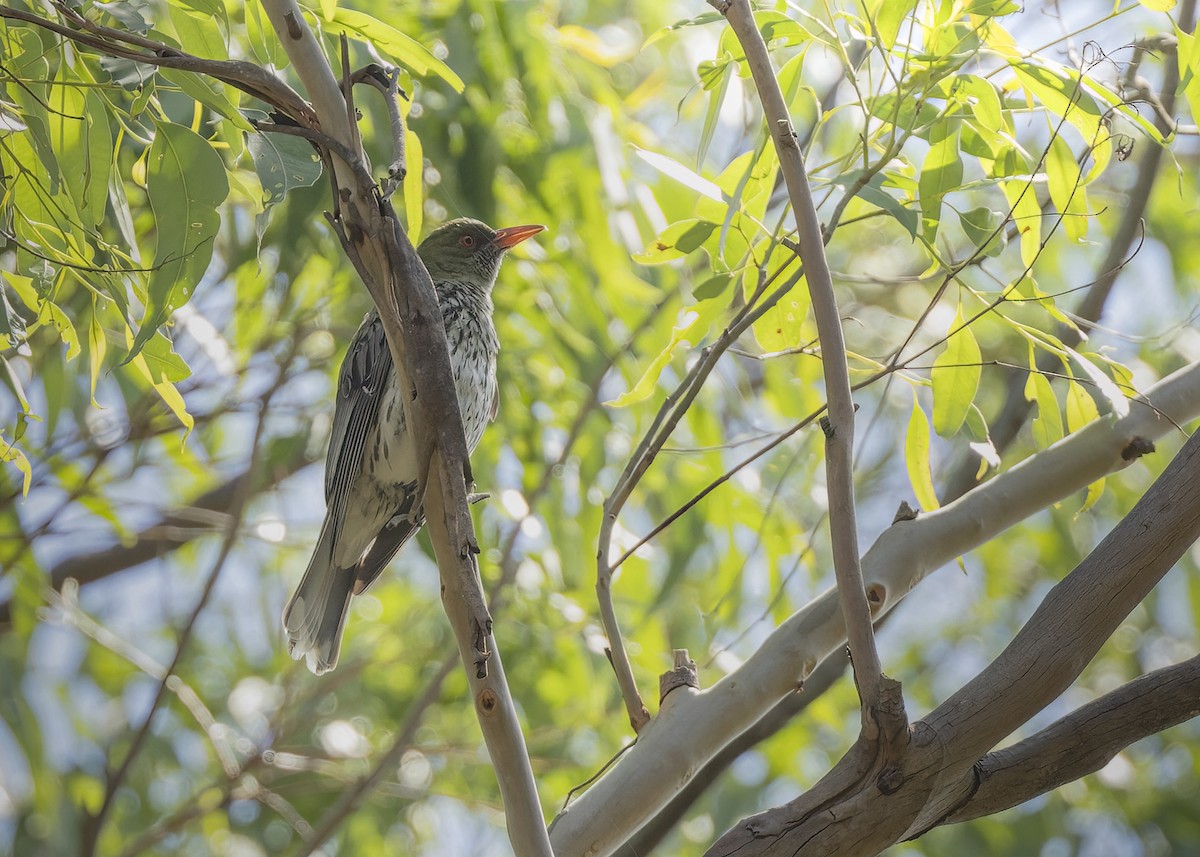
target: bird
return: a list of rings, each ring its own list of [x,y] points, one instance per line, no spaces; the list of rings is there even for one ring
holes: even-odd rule
[[[417,493],[418,467],[414,435],[407,426],[402,393],[378,312],[373,309],[364,317],[341,364],[325,472],[326,512],[311,560],[282,617],[289,653],[319,676],[336,667],[349,603],[373,583],[400,549],[420,528],[425,520]],[[492,290],[503,258],[510,249],[544,230],[539,224],[494,229],[477,220],[458,217],[433,230],[416,250],[433,281],[449,346],[453,378],[469,452],[473,451],[498,409],[496,362],[499,344],[493,320]]]

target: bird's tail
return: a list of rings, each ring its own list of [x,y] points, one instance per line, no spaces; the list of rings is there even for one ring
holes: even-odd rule
[[[332,529],[327,521],[323,527],[313,556],[298,587],[283,612],[283,625],[287,635],[289,652],[294,659],[305,658],[309,669],[315,674],[320,675],[333,669],[337,664],[344,624],[355,581],[354,570],[337,568],[332,558],[333,538]]]

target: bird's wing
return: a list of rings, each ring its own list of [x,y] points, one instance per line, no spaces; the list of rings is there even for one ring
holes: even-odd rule
[[[355,568],[355,581],[353,592],[356,596],[367,589],[388,565],[397,552],[420,528],[424,522],[423,511],[417,508],[417,482],[413,481],[403,486],[404,492],[402,503],[392,520],[380,531],[371,546]]]
[[[498,385],[493,395],[489,410],[489,421],[495,421],[498,415],[499,403],[499,389]]]
[[[392,359],[378,314],[373,310],[364,320],[355,335],[340,369],[336,403],[326,464],[325,487],[327,510],[335,525],[334,540],[344,518],[347,500],[353,482],[363,468],[363,454],[367,438],[377,421],[382,398],[392,367]]]

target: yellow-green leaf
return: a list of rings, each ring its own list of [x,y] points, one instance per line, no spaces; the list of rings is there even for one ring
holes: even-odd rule
[[[9,442],[4,437],[4,432],[0,430],[0,460],[15,466],[22,475],[22,494],[27,496],[31,485],[32,470],[27,458],[21,450],[16,448],[15,441]]]
[[[1105,478],[1101,478],[1088,486],[1083,505],[1076,514],[1076,518],[1084,513],[1093,507],[1103,494],[1106,482]]]
[[[981,351],[969,327],[965,326],[963,310],[960,304],[950,328],[950,332],[945,348],[935,361],[931,374],[933,393],[933,426],[940,436],[949,438],[955,435],[963,424],[978,388],[981,375]]]
[[[1046,448],[1064,437],[1062,417],[1058,402],[1048,379],[1041,372],[1031,371],[1028,377],[1025,388],[1025,398],[1029,401],[1036,403],[1037,413],[1032,423],[1032,431],[1036,445],[1040,448]]]
[[[1066,405],[1067,428],[1070,433],[1077,431],[1089,423],[1099,418],[1099,414],[1094,401],[1084,386],[1072,379],[1069,383]]]
[[[97,300],[93,298],[93,309],[88,332],[90,379],[90,396],[92,406],[99,407],[95,397],[96,386],[106,351],[106,340],[104,331],[100,323]]]
[[[648,398],[654,390],[662,371],[673,357],[676,347],[685,342],[694,345],[705,336],[714,318],[724,309],[725,303],[717,299],[700,302],[684,310],[678,324],[673,329],[671,339],[663,350],[652,360],[636,383],[631,389],[614,399],[603,403],[612,407],[627,407]]]
[[[339,7],[325,23],[325,29],[331,33],[350,32],[361,36],[376,48],[389,54],[400,63],[421,75],[432,73],[443,79],[457,92],[462,92],[464,88],[463,80],[449,66],[421,44],[398,29],[370,15],[360,11]]]
[[[922,229],[924,240],[932,242],[936,236],[944,196],[961,187],[963,180],[963,166],[959,149],[959,123],[955,120],[944,118],[934,123],[930,128],[929,135],[930,146],[923,164],[919,181],[919,192],[922,215]]]
[[[403,184],[403,193],[407,226],[407,230],[414,243],[420,239],[423,216],[423,151],[420,138],[406,127],[405,136],[405,154],[408,171]]]
[[[1042,212],[1034,189],[1030,180],[1023,179],[1003,182],[1002,188],[1011,207],[1011,216],[1019,236],[1022,263],[1028,268],[1032,266],[1040,252]]]
[[[1056,135],[1052,139],[1046,155],[1045,166],[1049,190],[1052,201],[1061,214],[1064,232],[1071,241],[1080,241],[1086,236],[1088,223],[1086,200],[1086,191],[1082,183],[1081,171],[1069,145],[1063,137]]]
[[[147,172],[147,192],[154,214],[156,235],[155,264],[148,281],[145,313],[129,353],[136,355],[178,306],[186,303],[208,267],[220,221],[217,208],[230,192],[224,165],[207,140],[184,126],[160,121],[150,150]]]
[[[1116,383],[1088,358],[1064,344],[1065,349],[1075,361],[1084,371],[1100,393],[1110,403],[1113,413],[1119,417],[1125,417],[1129,412],[1129,400]]]
[[[916,500],[923,510],[930,511],[940,507],[933,484],[931,468],[931,442],[929,421],[920,405],[914,389],[914,403],[908,426],[905,444],[905,456],[908,475]]]

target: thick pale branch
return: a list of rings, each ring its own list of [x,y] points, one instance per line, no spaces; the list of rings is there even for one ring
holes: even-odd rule
[[[823,593],[783,623],[750,658],[714,686],[688,698],[686,716],[679,717],[670,739],[648,726],[635,745],[612,769],[557,818],[551,836],[559,854],[609,854],[657,813],[720,749],[751,726],[810,674],[817,663],[846,643],[845,630],[834,590]],[[1166,378],[1146,392],[1146,400],[1131,403],[1131,414],[1120,420],[1102,419],[972,490],[957,501],[913,520],[897,522],[883,532],[863,558],[865,582],[881,597],[881,613],[890,610],[927,575],[1039,511],[1083,489],[1098,478],[1130,465],[1129,451],[1176,429],[1178,424],[1200,415],[1200,364],[1192,364]]]
[[[913,837],[938,824],[969,799],[976,786],[974,766],[982,754],[1068,688],[1123,619],[1200,536],[1200,434],[1194,435],[1133,509],[1079,566],[1052,589],[1012,642],[983,672],[912,728],[910,744],[892,772],[875,783],[864,782],[815,802],[806,795],[742,823],[727,833],[708,853],[715,855],[792,855],[802,846],[806,854],[845,857],[872,857],[902,838]],[[821,796],[843,762],[809,792]]]
[[[1085,705],[1032,736],[1012,746],[986,755],[975,767],[978,786],[968,802],[956,809],[944,823],[957,823],[1002,811],[1103,768],[1123,749],[1138,740],[1200,715],[1200,655],[1142,676]]]
[[[1200,535],[1200,436],[1195,434],[1136,506],[1071,574],[1052,589],[1027,623],[992,664],[913,728],[920,734],[935,735],[944,770],[950,774],[956,765],[969,767],[998,742],[1060,695],[1073,681],[1130,612]],[[919,831],[943,818],[956,803],[954,789],[944,789],[923,812],[912,828]]]
[[[769,133],[776,149],[797,225],[799,245],[819,337],[828,408],[828,422],[825,427],[831,540],[834,568],[853,659],[854,673],[863,707],[863,726],[870,738],[875,734],[874,710],[881,700],[881,668],[872,628],[872,615],[867,600],[859,558],[852,469],[855,407],[852,399],[841,319],[825,252],[822,231],[810,190],[801,149],[763,39],[754,19],[749,0],[711,0],[711,4],[724,14],[742,46],[763,108]]]

